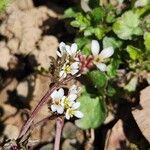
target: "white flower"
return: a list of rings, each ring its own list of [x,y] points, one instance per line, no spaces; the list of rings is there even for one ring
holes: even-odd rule
[[[67,53],[71,56],[75,56],[77,51],[77,45],[78,44],[74,43],[70,46],[66,45],[66,49]]]
[[[75,43],[74,42],[71,46],[67,45],[63,42],[62,41],[59,45],[59,49],[60,51],[57,50],[57,54],[60,58],[61,57],[66,53],[66,54],[71,56],[74,57],[76,55],[77,51],[77,44]]]
[[[72,85],[69,90],[69,93],[72,94],[78,94],[79,93],[79,89],[76,85]]]
[[[76,98],[77,100],[77,95],[75,94],[70,94],[66,97],[65,95],[62,99],[61,104],[65,109],[71,108],[69,107],[73,107],[72,106],[75,102]]]
[[[52,112],[57,112],[58,114],[62,114],[64,112],[64,108],[61,104],[62,99],[64,96],[64,91],[61,87],[59,90],[56,90],[51,94],[52,102],[51,108]]]
[[[68,119],[68,120],[74,116],[76,116],[78,118],[82,118],[84,116],[82,112],[77,109],[80,107],[80,103],[78,102],[77,102],[73,104],[71,108],[69,108],[66,110],[66,114],[65,115],[66,119]]]
[[[100,46],[97,40],[92,40],[91,47],[91,51],[94,57],[94,61],[93,61],[94,63],[97,67],[99,69],[102,71],[106,71],[107,69],[107,67],[105,63],[104,63],[106,59],[112,56],[114,52],[114,51],[113,47],[104,48],[100,53]]]
[[[62,70],[61,70],[59,75],[61,78],[65,78],[67,75],[68,74],[75,75],[78,71],[79,73],[79,62],[75,62],[71,64],[67,63],[66,62],[62,68]]]

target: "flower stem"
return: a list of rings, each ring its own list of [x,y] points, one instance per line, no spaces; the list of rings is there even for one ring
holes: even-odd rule
[[[59,117],[56,119],[56,133],[54,146],[54,150],[59,150],[60,148],[60,143],[61,135],[64,124],[64,119]]]
[[[49,89],[37,105],[31,114],[29,118],[26,122],[22,128],[20,133],[18,137],[19,138],[20,138],[24,135],[25,135],[28,130],[30,127],[30,126],[34,119],[37,114],[43,105],[48,101],[50,96],[53,91],[57,89],[57,86],[55,85],[50,89]]]

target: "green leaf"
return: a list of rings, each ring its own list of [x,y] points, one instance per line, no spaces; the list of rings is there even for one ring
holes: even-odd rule
[[[139,28],[139,26],[140,20],[138,15],[132,11],[128,11],[124,13],[121,17],[117,18],[116,22],[113,25],[113,30],[117,35],[120,38],[126,40],[131,40],[133,35],[142,35],[142,33],[143,33],[141,28]]]
[[[87,77],[90,79],[96,89],[97,88],[99,90],[105,89],[103,88],[106,87],[107,81],[106,75],[98,70],[94,70],[89,72],[88,71]]]
[[[92,27],[88,27],[90,28],[85,29],[84,34],[84,36],[91,36],[94,32],[94,28]]]
[[[103,40],[103,48],[112,47],[115,49],[116,48],[120,48],[122,44],[122,41],[118,40],[114,39],[116,38],[110,37],[104,37]]]
[[[98,127],[103,123],[106,117],[106,108],[104,103],[103,100],[99,99],[98,97],[94,98],[90,97],[90,95],[86,93],[85,93],[79,97],[78,101],[79,101],[81,105],[80,106],[80,111],[83,112],[84,116],[83,118],[75,121],[75,124],[79,127],[83,129],[97,128]]]
[[[73,8],[69,8],[65,10],[64,15],[65,18],[71,18],[76,16],[76,12]]]
[[[130,92],[134,92],[136,89],[138,82],[138,78],[136,76],[132,78],[129,82],[124,88],[126,90]]]
[[[96,24],[100,22],[100,20],[101,22],[104,17],[105,17],[105,13],[106,14],[104,9],[102,7],[98,7],[94,9],[93,9],[91,13],[91,16],[94,24]]]
[[[99,27],[94,28],[94,33],[96,37],[100,40],[104,37],[106,33],[110,31],[110,28],[108,27],[99,26]]]
[[[108,85],[107,94],[109,96],[114,96],[116,93],[116,89],[114,88],[110,85]]]
[[[150,52],[150,32],[145,32],[144,35],[144,44],[146,48],[146,50]]]
[[[81,13],[77,13],[79,14],[76,14],[76,16],[75,20],[71,22],[71,25],[74,27],[80,28],[80,31],[82,31],[86,29],[86,28],[90,26],[90,20],[88,19],[91,19],[87,16],[85,16]]]
[[[118,70],[120,63],[121,65],[121,60],[116,58],[117,59],[113,59],[113,60],[107,67],[107,74],[111,77],[113,77],[117,75],[117,68]]]
[[[142,59],[142,51],[139,49],[132,46],[127,46],[127,52],[128,52],[131,59],[134,60],[138,60]]]

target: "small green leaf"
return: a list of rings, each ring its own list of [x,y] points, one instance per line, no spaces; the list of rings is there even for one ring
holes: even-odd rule
[[[112,47],[115,49],[116,48],[120,48],[122,44],[122,41],[118,40],[114,39],[116,38],[110,37],[104,37],[103,40],[103,48]]]
[[[64,15],[65,18],[71,18],[76,16],[76,12],[73,8],[69,8],[65,10]]]
[[[79,97],[78,101],[79,101],[81,105],[80,107],[80,111],[83,112],[84,116],[83,118],[75,121],[75,124],[79,127],[83,129],[97,128],[98,127],[103,123],[106,117],[106,110],[105,105],[103,101],[104,100],[99,99],[98,97],[94,98],[90,97],[90,95],[86,93],[85,93]]]
[[[132,46],[127,46],[127,52],[128,52],[131,59],[134,60],[140,60],[142,57],[142,51],[139,49]]]
[[[91,13],[91,15],[94,25],[96,22],[96,24],[100,22],[100,20],[101,22],[104,17],[105,17],[105,13],[106,14],[104,9],[102,7],[98,7],[94,9],[93,9]]]
[[[100,40],[104,37],[106,33],[110,31],[110,28],[108,27],[99,26],[99,27],[94,28],[94,33],[96,37]]]
[[[145,32],[144,35],[144,43],[146,48],[150,53],[150,32]]]
[[[126,90],[130,92],[134,92],[136,89],[138,82],[138,78],[136,76],[132,78],[129,82],[124,88]]]
[[[107,80],[106,75],[98,70],[94,70],[89,72],[88,72],[87,76],[91,81],[93,83],[94,87],[100,90],[104,88],[106,86],[107,82]]]
[[[71,22],[71,25],[74,27],[80,28],[80,31],[82,31],[86,29],[86,28],[90,26],[90,21],[88,17],[89,16],[85,16],[81,13],[77,13],[79,14],[76,14],[75,20]]]

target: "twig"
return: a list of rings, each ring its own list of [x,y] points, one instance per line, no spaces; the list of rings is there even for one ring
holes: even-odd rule
[[[61,135],[64,124],[64,119],[59,117],[56,119],[56,133],[54,146],[54,150],[59,150],[60,148],[60,143]]]

